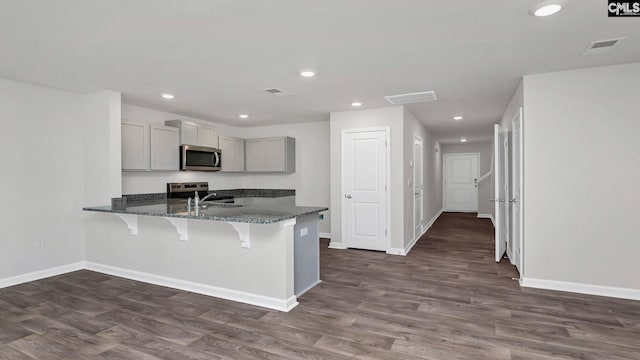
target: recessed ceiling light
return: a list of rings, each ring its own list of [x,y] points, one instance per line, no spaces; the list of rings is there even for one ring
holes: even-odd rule
[[[464,142],[462,143],[467,142],[467,139],[463,137],[463,138],[460,139],[460,142]]]
[[[166,93],[162,94],[161,93],[161,97],[168,100],[174,99],[176,97],[172,94]]]
[[[462,120],[463,118],[463,116],[454,116],[453,119],[456,120]]]
[[[560,11],[563,7],[566,1],[564,0],[551,0],[549,1],[545,1],[538,4],[531,10],[531,14],[537,17],[542,17],[549,16],[555,14]]]
[[[362,102],[354,102],[350,105],[353,107],[359,107],[363,105]]]
[[[303,77],[308,77],[306,78],[314,77],[316,75],[315,71],[311,70],[304,70],[300,72],[300,75]]]
[[[245,119],[249,118],[249,115],[247,114],[240,114],[239,117],[243,119]]]

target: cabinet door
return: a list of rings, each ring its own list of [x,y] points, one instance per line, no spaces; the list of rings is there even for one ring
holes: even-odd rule
[[[176,128],[161,126],[151,126],[150,131],[151,157],[151,170],[171,170],[175,171],[179,170],[179,148],[180,142],[178,129]]]
[[[212,127],[200,126],[198,130],[199,131],[198,135],[199,141],[198,145],[207,147],[218,148],[218,140],[217,129]]]
[[[182,123],[181,128],[181,143],[191,145],[199,145],[198,138],[198,127],[196,124]]]
[[[244,155],[244,140],[236,138],[224,136],[219,136],[219,146],[222,152],[222,164],[221,171],[234,172],[243,172],[245,169],[244,162],[245,164]]]
[[[233,145],[235,157],[234,156],[235,161],[236,167],[235,166],[236,171],[243,172],[245,171],[245,139],[236,139],[233,140]]]
[[[250,140],[246,140],[245,144],[246,158],[246,163],[245,164],[247,172],[258,172],[265,171],[266,139],[252,139]]]
[[[139,123],[127,122],[123,122],[121,125],[121,142],[122,170],[149,170],[149,131],[148,125]]]
[[[266,154],[265,171],[284,172],[285,170],[285,163],[286,159],[285,154],[285,138],[270,138],[266,140]]]

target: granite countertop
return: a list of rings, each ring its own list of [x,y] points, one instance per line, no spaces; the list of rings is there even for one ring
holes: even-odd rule
[[[99,206],[82,208],[86,211],[126,214],[193,219],[204,220],[261,224],[270,224],[301,216],[318,213],[329,209],[325,207],[303,207],[282,205],[278,206],[225,204],[211,204],[205,209],[199,209],[197,216],[194,211],[188,212],[186,206],[187,202],[183,199],[150,199],[136,202],[128,201],[126,207]]]

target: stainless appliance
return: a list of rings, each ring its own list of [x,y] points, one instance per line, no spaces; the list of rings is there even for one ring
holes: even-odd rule
[[[190,145],[180,145],[180,171],[219,171],[221,168],[221,150],[214,148]]]
[[[202,199],[207,198],[209,201],[217,203],[234,203],[234,196],[217,196],[213,193],[209,194],[207,182],[189,182],[187,183],[167,183],[167,198],[174,199],[182,199],[195,198],[195,193],[198,192],[198,197]]]

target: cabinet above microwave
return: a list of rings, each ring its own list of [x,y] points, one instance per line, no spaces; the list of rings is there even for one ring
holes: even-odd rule
[[[167,120],[164,125],[178,128],[180,131],[180,141],[181,145],[191,145],[208,147],[213,148],[219,148],[217,129],[214,127],[200,124],[193,122],[181,120]]]

